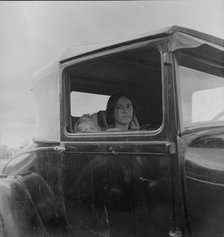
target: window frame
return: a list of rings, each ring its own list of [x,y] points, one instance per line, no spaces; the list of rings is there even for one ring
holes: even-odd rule
[[[164,117],[169,116],[166,111],[169,97],[166,91],[168,81],[164,79],[164,75],[167,71],[166,67],[171,65],[165,65],[163,55],[167,53],[167,43],[166,38],[162,38],[158,39],[148,40],[141,42],[135,42],[128,45],[122,46],[113,46],[115,47],[108,50],[104,48],[102,52],[91,52],[87,55],[80,56],[70,61],[67,61],[61,65],[60,73],[61,75],[61,83],[60,87],[61,93],[61,104],[60,108],[61,116],[61,141],[79,142],[92,141],[96,142],[97,141],[101,142],[110,141],[134,141],[139,140],[143,141],[152,140],[163,140],[168,136],[167,132],[170,129],[166,129],[165,123],[168,119]],[[161,125],[158,129],[154,130],[143,130],[120,132],[112,132],[90,133],[85,133],[81,134],[73,133],[67,131],[66,127],[70,118],[68,117],[71,115],[70,110],[70,93],[67,92],[72,90],[70,90],[70,83],[68,83],[69,77],[66,73],[66,68],[76,64],[85,64],[92,61],[109,56],[113,54],[124,53],[134,49],[140,49],[144,47],[153,48],[153,47],[157,49],[160,55],[161,61],[161,68],[162,102],[162,121]]]

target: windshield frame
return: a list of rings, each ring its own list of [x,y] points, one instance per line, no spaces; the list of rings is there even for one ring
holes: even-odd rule
[[[188,54],[191,50],[192,52],[191,56],[196,60],[204,65],[204,67],[200,69],[193,68],[189,66],[183,65],[179,61],[180,54],[185,54],[186,47],[185,49],[179,49],[175,51],[173,55],[174,55],[173,59],[174,61],[176,90],[177,98],[177,108],[178,120],[179,134],[184,134],[197,130],[202,130],[212,128],[223,127],[224,125],[224,120],[222,121],[211,121],[213,120],[203,122],[199,122],[191,123],[193,124],[187,126],[184,123],[183,114],[184,116],[181,94],[181,75],[180,68],[181,66],[201,72],[209,74],[215,75],[214,71],[217,71],[217,74],[220,74],[220,71],[222,71],[222,76],[218,75],[215,76],[223,77],[223,81],[224,79],[224,62],[219,61],[217,63],[216,58],[214,58],[214,55],[210,55],[206,58],[201,57],[195,53],[194,53],[201,45],[200,46],[195,48],[188,49],[187,48]],[[219,50],[222,55],[224,54],[224,48],[223,46],[221,51],[220,46],[214,47],[207,45],[210,49],[210,51],[212,47],[215,50]],[[206,47],[206,43],[202,45]],[[210,72],[208,68],[208,67],[210,67]]]

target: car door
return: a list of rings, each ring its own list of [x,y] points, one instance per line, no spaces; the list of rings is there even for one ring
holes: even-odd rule
[[[170,149],[171,143],[166,141],[128,142],[121,141],[101,143],[97,142],[75,143],[65,143],[66,150],[63,154],[63,169],[62,173],[63,181],[63,192],[67,215],[69,222],[73,227],[74,233],[78,236],[89,235],[94,237],[94,233],[101,233],[105,236],[167,236],[173,225],[172,186],[171,174],[172,170]]]
[[[156,42],[142,42],[128,46],[124,49],[116,48],[95,54],[83,59],[74,60],[64,66],[62,82],[62,107],[61,111],[64,119],[62,123],[62,139],[65,150],[62,154],[62,169],[64,201],[68,220],[76,236],[87,236],[142,237],[151,236],[155,237],[168,236],[176,236],[176,199],[174,179],[178,179],[178,170],[175,140],[176,123],[172,105],[173,101],[173,88],[171,74],[171,68],[163,65],[161,58],[166,47],[164,41],[160,39]],[[98,116],[99,112],[106,113],[107,102],[115,89],[126,90],[134,99],[136,116],[140,125],[139,130],[122,131],[103,131],[96,133],[77,133],[74,128],[77,121],[83,114],[97,114],[98,122],[102,120]],[[81,113],[76,113],[79,109]]]

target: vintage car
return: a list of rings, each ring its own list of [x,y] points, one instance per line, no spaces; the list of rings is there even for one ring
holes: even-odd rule
[[[70,48],[57,60],[35,74],[32,80],[32,89],[36,103],[36,128],[31,145],[10,159],[1,171],[0,182],[0,237],[40,237],[44,236],[55,237],[61,236],[88,237],[162,237],[170,236],[177,237],[224,237],[224,74],[224,40],[193,30],[177,26],[173,26],[154,32],[116,41]],[[105,117],[107,101],[116,90],[124,91],[130,95],[135,105],[135,113],[139,128],[126,131],[108,131],[104,130],[90,133],[77,132],[74,126],[82,115],[87,114],[95,118],[99,125]]]

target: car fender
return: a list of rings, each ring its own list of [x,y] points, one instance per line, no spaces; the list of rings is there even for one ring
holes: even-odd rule
[[[66,219],[63,202],[59,201],[44,179],[39,175],[33,172],[28,172],[14,176],[10,176],[2,175],[0,179],[0,215],[2,226],[3,237],[20,237],[33,236],[37,237],[52,236],[69,236],[69,230]]]
[[[24,237],[33,236],[37,237],[42,236],[48,236],[45,228],[39,216],[35,207],[34,206],[29,193],[25,186],[19,181],[17,177],[11,176],[1,176],[0,181],[0,208],[1,236],[8,237]]]

